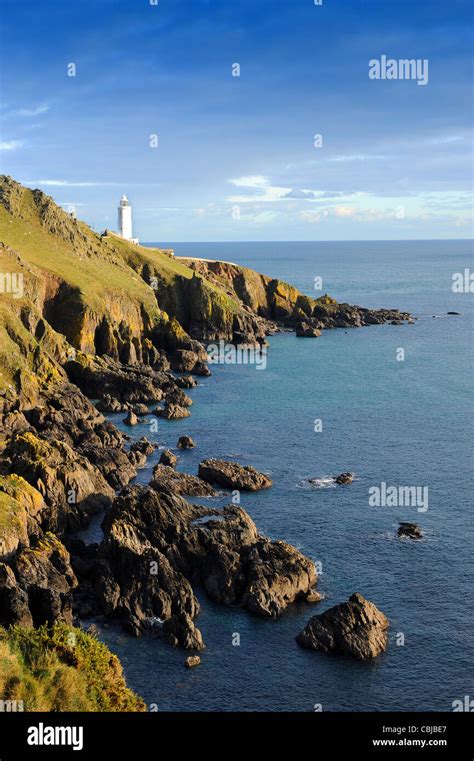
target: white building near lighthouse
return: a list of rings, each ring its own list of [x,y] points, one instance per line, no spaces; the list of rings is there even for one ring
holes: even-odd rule
[[[135,243],[139,242],[138,238],[132,238],[132,208],[125,194],[123,194],[118,209],[118,231],[120,236],[129,241]]]

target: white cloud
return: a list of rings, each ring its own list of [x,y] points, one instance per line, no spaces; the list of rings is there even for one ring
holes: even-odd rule
[[[259,188],[264,188],[270,185],[269,180],[267,177],[260,175],[249,175],[247,176],[242,176],[234,179],[230,179],[229,182],[231,184],[238,187]]]
[[[9,141],[4,141],[0,142],[0,150],[3,151],[10,151],[15,150],[22,147],[24,144],[24,142],[19,140],[11,140]]]
[[[249,218],[253,223],[258,225],[263,224],[268,224],[274,221],[278,217],[278,213],[276,211],[272,211],[268,210],[269,211],[263,211],[254,215]]]
[[[49,105],[43,104],[33,108],[23,108],[16,111],[15,113],[20,116],[29,117],[34,117],[46,113],[49,109]]]
[[[313,224],[318,224],[330,214],[326,208],[321,211],[315,211],[307,210],[298,212],[298,218],[308,223]]]
[[[349,154],[347,155],[338,155],[333,157],[329,157],[327,161],[334,162],[351,162],[362,161],[379,160],[383,160],[387,157],[383,155],[373,154]]]

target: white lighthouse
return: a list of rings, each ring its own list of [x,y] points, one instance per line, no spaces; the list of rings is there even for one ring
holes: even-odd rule
[[[134,243],[138,243],[138,239],[132,237],[132,208],[125,194],[123,194],[118,209],[118,230],[121,237]]]

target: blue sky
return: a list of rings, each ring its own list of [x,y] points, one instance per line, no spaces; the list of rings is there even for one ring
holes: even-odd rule
[[[1,50],[0,171],[51,194],[61,205],[75,205],[78,214],[97,229],[116,228],[116,206],[123,191],[130,197],[134,213],[134,233],[146,241],[396,239],[471,237],[472,231],[472,7],[469,0],[351,0],[323,0],[320,7],[311,0],[159,0],[156,6],[148,0],[0,0]],[[412,79],[369,79],[369,61],[384,56],[395,59],[428,59],[430,79],[425,87]],[[69,63],[76,64],[76,77],[66,76]],[[150,135],[158,135],[158,148],[150,147]],[[240,64],[240,77],[231,76],[234,63]],[[316,134],[322,136],[322,147],[314,147]]]

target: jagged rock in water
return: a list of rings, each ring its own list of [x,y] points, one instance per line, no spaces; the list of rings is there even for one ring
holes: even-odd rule
[[[199,357],[194,351],[182,350],[176,350],[172,356],[171,361],[171,366],[174,371],[192,373],[200,361]]]
[[[197,477],[189,474],[178,472],[173,468],[159,463],[153,470],[153,477],[150,486],[157,491],[186,496],[215,496],[215,490],[209,484]]]
[[[303,631],[299,633],[296,639],[299,645],[306,648],[326,652],[332,652],[354,657],[360,660],[370,660],[386,650],[388,640],[387,633],[389,622],[385,615],[372,603],[368,601],[358,593],[354,593],[348,601],[335,606],[321,614],[317,615],[310,619]]]
[[[243,466],[238,463],[214,459],[209,459],[199,463],[199,477],[210,483],[216,483],[225,488],[252,491],[269,488],[273,485],[271,479],[251,466]]]
[[[349,472],[344,472],[335,477],[335,482],[340,485],[343,485],[352,483],[355,475]]]
[[[414,523],[410,522],[400,522],[399,524],[398,533],[397,531],[399,537],[407,537],[413,539],[421,539],[423,535],[422,531],[418,525]]]
[[[321,336],[321,330],[317,328],[312,326],[306,322],[301,322],[296,328],[296,337],[317,337]]]
[[[220,511],[193,505],[174,495],[156,492],[150,487],[133,486],[125,489],[103,521],[105,535],[100,551],[102,567],[95,588],[95,593],[103,611],[122,620],[128,629],[136,634],[146,630],[148,619],[154,616],[164,620],[163,631],[171,643],[198,649],[202,643],[192,624],[199,610],[189,582],[200,581],[210,598],[221,604],[240,605],[259,615],[276,617],[294,600],[311,598],[316,582],[315,564],[288,544],[278,541],[273,542],[259,535],[253,522],[242,508],[233,506]]]
[[[178,458],[174,453],[169,450],[164,450],[161,454],[160,458],[159,463],[165,466],[174,467],[176,466]]]
[[[179,376],[175,378],[175,382],[178,387],[185,388],[195,388],[198,384],[195,378],[190,375],[186,375],[184,376]]]
[[[137,441],[132,443],[130,447],[130,451],[139,452],[147,456],[152,455],[156,447],[145,437],[143,437]]]
[[[182,419],[190,416],[189,410],[179,405],[171,403],[171,404],[166,403],[164,409],[158,408],[155,412],[156,415],[163,418],[171,420]]]
[[[139,421],[137,416],[131,409],[123,421],[124,424],[129,426],[133,426],[137,425]]]
[[[192,438],[188,436],[183,436],[178,439],[177,447],[181,449],[185,449],[194,448],[195,444]]]
[[[189,656],[185,661],[185,667],[189,669],[198,666],[201,662],[201,658],[198,656]]]
[[[165,403],[168,405],[174,405],[182,407],[188,407],[192,406],[193,402],[191,398],[181,389],[175,386],[171,391],[167,393]]]

